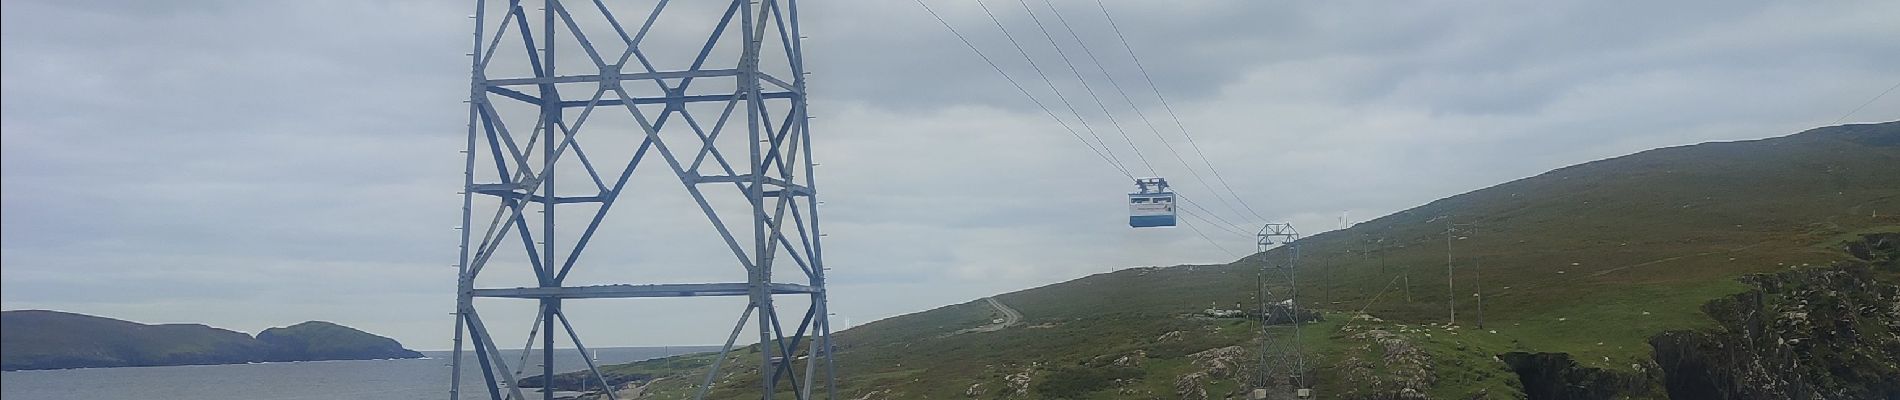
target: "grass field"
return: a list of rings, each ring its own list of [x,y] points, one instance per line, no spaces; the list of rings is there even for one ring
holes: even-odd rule
[[[1373,329],[1394,333],[1427,356],[1433,378],[1427,392],[1433,398],[1519,398],[1524,390],[1500,353],[1566,353],[1582,367],[1639,373],[1651,357],[1648,338],[1664,331],[1714,327],[1701,305],[1747,289],[1737,276],[1831,263],[1848,257],[1840,244],[1862,233],[1900,231],[1900,122],[1823,128],[1781,138],[1665,148],[1569,167],[1440,200],[1343,229],[1298,240],[1301,304],[1327,311],[1324,321],[1303,328],[1300,343],[1312,365],[1311,380],[1320,393],[1348,393],[1353,367],[1386,374],[1391,366],[1348,367],[1349,361],[1381,356],[1382,349],[1358,334]],[[1022,324],[998,331],[951,334],[1000,317],[980,300],[877,321],[837,334],[841,398],[894,399],[1005,398],[1133,398],[1179,398],[1177,383],[1196,371],[1210,376],[1198,384],[1214,399],[1252,386],[1262,337],[1255,321],[1196,316],[1207,305],[1256,305],[1262,268],[1283,265],[1290,249],[1282,247],[1226,264],[1127,269],[995,297],[1023,314]],[[1218,373],[1189,355],[1230,345],[1248,350],[1237,371]],[[756,360],[738,357],[731,382],[755,381]],[[754,386],[718,385],[715,398],[756,397]],[[686,379],[669,379],[657,384],[657,399],[685,393]],[[1290,329],[1274,328],[1268,341],[1290,343]],[[1113,364],[1125,356],[1140,360],[1136,368]],[[1269,279],[1271,293],[1286,293],[1280,279]],[[1030,378],[1028,386],[1011,386],[1011,376]],[[1355,318],[1361,309],[1373,319]]]

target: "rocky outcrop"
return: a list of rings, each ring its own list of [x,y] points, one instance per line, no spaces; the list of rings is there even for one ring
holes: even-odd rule
[[[1203,372],[1193,372],[1177,378],[1174,384],[1175,392],[1181,400],[1207,400],[1208,394],[1205,385],[1208,380],[1207,374]]]
[[[1678,399],[1900,399],[1900,346],[1900,285],[1877,277],[1900,271],[1900,233],[1867,234],[1842,246],[1855,260],[1832,265],[1745,276],[1741,280],[1756,289],[1706,303],[1702,310],[1717,323],[1718,328],[1662,332],[1650,338],[1654,365],[1637,365],[1629,372],[1584,367],[1563,353],[1508,353],[1498,356],[1517,373],[1528,399],[1602,399],[1665,396]]]
[[[1120,356],[1114,359],[1111,363],[1112,366],[1138,368],[1147,357],[1146,351],[1142,350],[1137,350],[1129,354]]]
[[[1860,239],[1843,244],[1843,250],[1874,269],[1887,272],[1900,272],[1900,233],[1875,233],[1861,235]]]
[[[1207,386],[1216,381],[1232,379],[1244,376],[1248,351],[1240,346],[1227,346],[1204,350],[1187,355],[1187,359],[1194,370],[1177,377],[1173,385],[1175,394],[1185,400],[1197,400],[1209,398]]]
[[[979,398],[988,393],[983,387],[981,382],[970,385],[965,391],[965,396],[969,398]]]
[[[1900,285],[1875,279],[1873,269],[1882,267],[1880,263],[1862,262],[1828,267],[1748,276],[1744,280],[1759,289],[1708,303],[1703,309],[1722,327],[1716,330],[1666,332],[1650,339],[1656,361],[1665,372],[1665,386],[1672,398],[1744,399],[1821,399],[1900,398],[1900,351]],[[1894,258],[1888,257],[1861,260],[1891,263]]]
[[[1011,374],[1005,377],[1005,381],[1008,383],[1009,395],[1012,397],[1023,397],[1029,394],[1030,386],[1033,382],[1033,369],[1029,369],[1018,373]]]
[[[1192,364],[1201,370],[1200,372],[1211,378],[1220,379],[1231,378],[1236,376],[1245,363],[1246,350],[1238,346],[1223,347],[1211,349],[1189,355]]]
[[[1582,366],[1565,353],[1543,353],[1509,352],[1498,357],[1517,374],[1528,398],[1542,400],[1604,400],[1637,397],[1644,398],[1651,396],[1652,381],[1657,377],[1647,374],[1621,372]]]
[[[1388,331],[1376,329],[1354,334],[1351,338],[1361,343],[1351,354],[1379,354],[1379,359],[1366,359],[1356,355],[1347,357],[1341,364],[1350,388],[1342,397],[1349,399],[1386,400],[1422,400],[1427,398],[1426,393],[1436,381],[1435,375],[1431,373],[1431,359],[1427,353],[1413,344],[1409,338]]]

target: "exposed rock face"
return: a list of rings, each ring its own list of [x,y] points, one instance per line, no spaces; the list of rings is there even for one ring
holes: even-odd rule
[[[1174,340],[1180,340],[1184,336],[1184,332],[1180,331],[1171,331],[1159,336],[1153,341],[1158,342],[1166,342]]]
[[[1137,350],[1129,354],[1121,356],[1116,359],[1110,364],[1114,366],[1125,367],[1140,367],[1143,361],[1147,356],[1145,351],[1141,350]]]
[[[1028,395],[1030,386],[1033,381],[1032,375],[1033,369],[1005,376],[1005,380],[1008,382],[1010,391],[1009,393],[1011,397],[1023,397]]]
[[[1176,394],[1183,400],[1204,400],[1209,397],[1205,388],[1205,384],[1208,379],[1207,374],[1202,372],[1194,372],[1182,376],[1177,379],[1174,385]]]
[[[1232,378],[1240,375],[1245,365],[1247,351],[1239,346],[1228,346],[1205,350],[1187,355],[1187,359],[1198,370],[1179,376],[1174,383],[1175,393],[1183,399],[1208,399],[1206,386],[1213,381]]]
[[[1846,399],[1900,398],[1900,343],[1900,286],[1874,279],[1872,268],[1883,268],[1880,263],[1860,263],[1826,268],[1808,269],[1750,276],[1744,280],[1760,288],[1706,304],[1703,309],[1721,325],[1720,331],[1670,331],[1652,338],[1656,361],[1666,373],[1665,385],[1672,398],[1773,399]],[[1893,263],[1890,255],[1880,258],[1862,251],[1863,260]]]
[[[1845,251],[1877,270],[1892,272],[1900,272],[1900,233],[1875,233],[1862,235],[1861,239],[1847,243],[1843,247]]]
[[[1666,396],[1679,399],[1900,399],[1900,356],[1900,285],[1876,277],[1900,271],[1900,233],[1868,234],[1843,246],[1845,251],[1859,260],[1836,265],[1746,276],[1742,280],[1758,289],[1706,303],[1702,310],[1720,325],[1716,329],[1665,332],[1650,338],[1655,368],[1634,368],[1632,373],[1582,367],[1564,353],[1507,353],[1500,356],[1517,374],[1529,399],[1600,399]]]
[[[1189,358],[1195,366],[1199,367],[1206,376],[1217,379],[1234,377],[1242,365],[1247,351],[1239,346],[1229,346],[1207,350],[1189,355]]]
[[[1567,353],[1537,353],[1511,352],[1499,356],[1517,374],[1529,399],[1571,400],[1601,400],[1649,396],[1655,375],[1637,373],[1625,373],[1581,366]]]
[[[856,400],[877,400],[890,398],[891,390],[875,390],[853,399]]]
[[[1369,330],[1351,336],[1362,343],[1354,354],[1371,352],[1377,347],[1380,358],[1376,360],[1368,360],[1355,356],[1350,356],[1341,363],[1351,388],[1343,397],[1351,399],[1404,400],[1422,400],[1427,398],[1425,393],[1435,381],[1435,375],[1430,372],[1431,358],[1404,336],[1383,330]]]

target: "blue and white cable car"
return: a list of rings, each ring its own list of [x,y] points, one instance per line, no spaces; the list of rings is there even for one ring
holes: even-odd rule
[[[1167,182],[1162,178],[1140,178],[1135,180],[1139,191],[1129,194],[1129,225],[1134,228],[1155,227],[1171,227],[1176,226],[1176,195],[1169,190]]]

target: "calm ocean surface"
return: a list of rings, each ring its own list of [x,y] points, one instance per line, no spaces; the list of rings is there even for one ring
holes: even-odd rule
[[[312,399],[390,400],[446,399],[450,373],[448,352],[423,352],[429,359],[303,362],[193,366],[110,368],[34,371],[16,371],[0,373],[0,396],[7,400],[124,399],[152,400],[173,399],[243,400]],[[672,347],[596,348],[598,362],[605,364],[623,363],[677,354],[717,351],[717,347],[680,346]],[[470,369],[464,372],[463,399],[485,399],[487,395],[471,352],[465,355]],[[585,370],[584,360],[572,350],[557,350],[555,366],[562,371]],[[505,351],[510,366],[519,361],[520,351]],[[528,364],[538,370],[539,354],[534,354]]]

